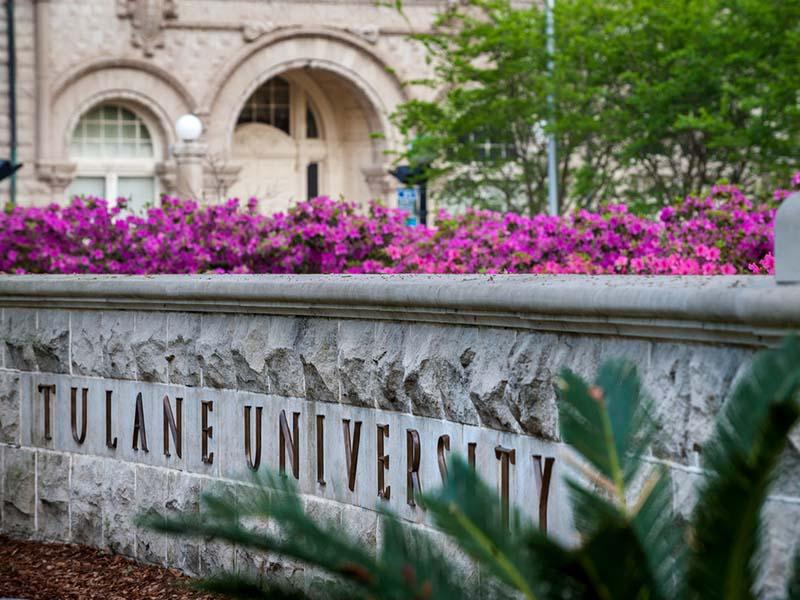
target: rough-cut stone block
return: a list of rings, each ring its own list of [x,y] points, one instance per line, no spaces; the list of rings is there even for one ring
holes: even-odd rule
[[[135,543],[137,531],[134,523],[134,519],[139,510],[137,503],[135,465],[118,461],[110,460],[104,464],[104,473],[105,484],[103,490],[103,534],[106,547],[113,552],[128,556],[135,557],[136,548]]]
[[[771,500],[766,503],[762,515],[766,525],[763,538],[764,548],[764,566],[758,586],[760,590],[759,597],[775,600],[786,597],[786,583],[793,570],[793,558],[800,549],[800,504],[795,497],[789,502],[782,500]]]
[[[106,475],[105,463],[113,465],[110,470],[114,470],[115,461],[74,454],[72,460],[72,468],[70,498],[70,510],[72,542],[99,547],[104,547],[103,531],[104,527],[103,502],[105,491],[109,484]]]
[[[33,350],[33,345],[36,338],[36,311],[32,309],[19,309],[5,308],[0,339],[3,343],[4,348],[5,367],[23,370],[37,370],[36,357]]]
[[[233,389],[237,388],[237,375],[236,370],[243,365],[235,365],[231,348],[232,341],[237,334],[236,327],[237,317],[230,315],[203,314],[195,343],[195,353],[198,367],[203,371],[203,384],[208,387]]]
[[[69,371],[68,355],[69,325],[69,314],[65,311],[38,311],[27,309],[5,308],[0,339],[5,343],[5,367],[22,370],[64,373]]]
[[[404,383],[403,347],[406,327],[400,324],[387,322],[373,322],[349,320],[341,322],[339,334],[338,372],[341,385],[343,403],[368,407],[375,407],[404,412],[412,412],[411,400],[405,392]]]
[[[198,477],[181,472],[171,472],[168,476],[168,488],[164,515],[173,518],[182,515],[196,514],[199,510],[200,495],[202,487],[202,480]],[[186,538],[171,536],[167,538],[167,564],[180,569],[190,575],[199,575],[201,542],[195,538]]]
[[[103,376],[104,350],[102,323],[103,313],[96,311],[73,311],[71,317],[71,361],[74,374],[78,375]]]
[[[38,370],[45,372],[62,373],[69,373],[69,312],[60,310],[40,310],[37,315],[38,319],[36,337],[33,347]]]
[[[788,445],[782,454],[776,468],[775,479],[771,488],[771,493],[800,498],[800,453],[792,445]]]
[[[673,512],[682,524],[689,522],[697,500],[699,489],[703,482],[703,476],[698,473],[686,471],[682,469],[672,469],[669,474],[671,479],[673,502]]]
[[[365,321],[343,321],[340,325],[338,351],[338,373],[341,384],[341,401],[346,404],[367,407],[376,407],[376,396],[379,389],[376,380],[375,370],[377,363],[374,358],[376,347],[380,342],[377,338],[376,333],[377,323]]]
[[[305,572],[303,564],[286,558],[277,558],[269,556],[264,566],[264,579],[278,585],[294,590],[303,590],[305,586]]]
[[[470,397],[465,369],[475,342],[474,335],[469,333],[465,336],[460,328],[430,325],[419,325],[407,330],[404,340],[404,391],[411,401],[413,414],[435,418],[447,418],[456,422],[475,425],[480,423],[478,412]]]
[[[298,319],[298,335],[296,341],[297,349],[303,366],[305,395],[309,400],[325,402],[338,402],[340,394],[337,371],[339,322],[328,319]]]
[[[473,343],[459,355],[459,362],[463,365],[468,378],[470,400],[479,414],[481,425],[495,429],[517,432],[522,432],[518,411],[506,393],[509,385],[509,357],[512,353],[516,335],[506,330],[482,328],[471,330],[475,334],[468,337]]]
[[[558,374],[558,366],[553,364],[552,357],[558,347],[558,337],[551,334],[538,334],[530,332],[519,332],[510,353],[508,362],[509,374],[509,383],[504,392],[505,400],[523,432],[548,439],[558,439],[557,423],[558,419],[554,381]]]
[[[332,501],[315,498],[307,495],[304,499],[304,509],[307,515],[313,519],[322,526],[340,527],[342,520],[342,505]]]
[[[72,316],[72,365],[74,374],[78,375],[99,376],[120,379],[137,379],[138,370],[135,352],[132,343],[135,327],[135,313],[122,311],[107,311],[99,312],[89,311],[81,312],[75,311]]]
[[[167,342],[166,359],[168,364],[169,382],[179,384],[196,387],[201,385],[202,367],[198,359],[196,348],[196,341],[200,334],[202,316],[200,314],[192,313],[173,313],[167,315]]]
[[[168,365],[166,357],[167,351],[167,315],[163,313],[151,312],[137,312],[135,316],[135,327],[130,339],[129,343],[134,355],[138,374],[137,379],[142,381],[163,382],[168,382]]]
[[[415,533],[428,541],[433,547],[453,568],[451,575],[455,583],[461,586],[468,594],[479,589],[480,581],[478,570],[474,561],[447,535],[429,527],[421,526],[415,526]]]
[[[200,571],[203,576],[209,576],[232,571],[234,567],[234,549],[232,545],[211,539],[198,540],[201,544],[200,561]],[[213,496],[223,498],[230,502],[235,502],[238,485],[212,480],[202,480],[202,494],[209,494]],[[201,497],[201,508],[203,503]]]
[[[378,513],[370,510],[352,506],[344,506],[341,515],[341,522],[342,532],[350,537],[366,550],[374,554],[376,550],[377,536],[377,517]]]
[[[265,357],[269,382],[270,392],[275,395],[291,397],[305,397],[304,369],[302,360],[297,350],[296,342],[300,329],[300,322],[292,317],[270,317],[266,353]]]
[[[4,519],[3,527],[6,532],[16,535],[24,536],[33,534],[35,523],[35,451],[18,448],[6,447],[4,451],[4,479],[3,483],[4,491],[3,505]]]
[[[135,313],[114,311],[103,312],[102,319],[103,363],[103,376],[118,379],[138,379],[137,363],[134,349],[131,343],[135,329]]]
[[[338,587],[342,585],[342,582],[327,572],[317,568],[305,566],[304,571],[305,586],[304,591],[306,597],[312,600],[326,600],[331,597],[331,589],[334,585]],[[358,597],[355,592],[352,597]]]
[[[0,443],[20,444],[20,384],[18,375],[10,372],[0,372]]]
[[[168,486],[168,480],[167,473],[160,469],[142,466],[136,466],[136,482],[135,507],[139,514],[148,516],[157,515],[163,516],[165,512]],[[155,564],[164,564],[166,557],[167,536],[144,528],[136,528],[136,555],[138,560]]]
[[[5,455],[5,447],[0,444],[0,531],[4,531],[5,526],[2,509],[4,504],[5,492],[4,477],[5,479]]]
[[[657,456],[692,464],[695,454],[702,451],[702,447],[712,433],[715,418],[731,390],[732,384],[742,366],[751,358],[752,353],[746,349],[732,348],[721,349],[707,345],[654,343],[649,368],[644,375],[644,387],[654,399],[655,414],[660,426],[653,449]]]
[[[70,525],[69,520],[69,478],[70,460],[69,455],[60,453],[40,452],[38,458],[38,536],[50,540],[68,541]]]
[[[248,547],[237,546],[234,550],[234,569],[236,573],[248,579],[259,583],[263,583],[270,558],[269,553]],[[275,525],[263,519],[259,519],[252,517],[247,517],[242,520],[242,525],[250,531],[258,534],[267,535],[276,535],[277,529]],[[275,560],[276,556],[271,558]]]
[[[258,392],[269,392],[268,376],[266,370],[270,321],[269,317],[259,316],[253,316],[246,318],[234,318],[231,324],[232,328],[230,341],[231,365],[237,389]],[[215,317],[204,317],[204,324]],[[223,316],[223,323],[226,322]]]

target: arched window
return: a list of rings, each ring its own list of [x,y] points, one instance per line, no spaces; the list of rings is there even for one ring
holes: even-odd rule
[[[156,148],[150,132],[144,121],[130,109],[117,104],[104,104],[90,110],[82,116],[73,132],[70,145],[70,158],[77,163],[76,176],[68,190],[68,198],[78,195],[102,197],[112,201],[122,197],[128,199],[130,208],[134,210],[154,201],[157,193],[155,176]]]
[[[290,85],[284,78],[276,77],[261,85],[250,97],[240,113],[237,124],[250,123],[262,123],[271,125],[291,135],[290,124],[291,120],[290,109]]]

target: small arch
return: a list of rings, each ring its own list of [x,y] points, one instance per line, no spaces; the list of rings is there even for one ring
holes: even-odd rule
[[[61,78],[55,85],[51,103],[49,135],[54,142],[47,149],[50,158],[63,161],[68,157],[69,137],[79,118],[93,105],[112,100],[128,103],[145,116],[153,121],[164,143],[161,155],[166,156],[166,144],[175,142],[174,124],[178,117],[190,111],[194,103],[187,91],[170,76],[151,66],[142,66],[141,61],[119,60],[102,60],[74,69]]]
[[[187,112],[192,112],[196,106],[196,102],[191,94],[178,78],[167,71],[149,62],[132,59],[116,58],[95,60],[93,59],[79,64],[61,75],[52,85],[52,98],[55,103],[68,87],[73,85],[81,79],[97,71],[127,69],[144,72],[160,80],[171,88],[181,97],[187,108]]]

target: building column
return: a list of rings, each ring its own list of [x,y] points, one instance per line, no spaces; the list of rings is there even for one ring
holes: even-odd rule
[[[203,196],[203,173],[204,163],[208,150],[207,145],[196,142],[189,142],[185,141],[172,145],[172,152],[176,168],[176,195],[183,199],[195,199],[202,202]]]

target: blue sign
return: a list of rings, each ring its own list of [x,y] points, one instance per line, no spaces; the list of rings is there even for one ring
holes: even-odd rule
[[[406,225],[413,226],[417,225],[418,221],[417,212],[417,206],[419,194],[416,187],[402,187],[397,189],[397,203],[399,209],[405,211],[408,215],[406,221]]]

